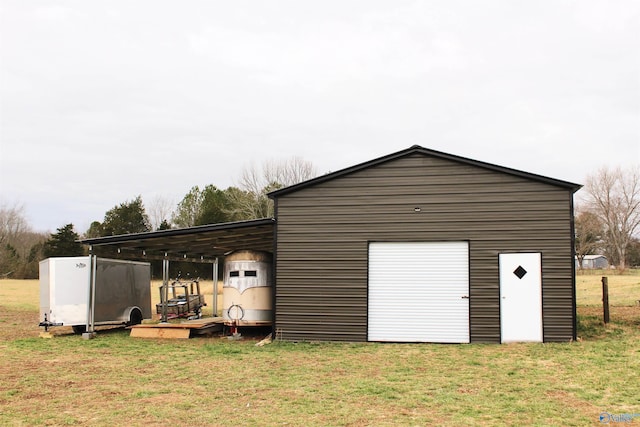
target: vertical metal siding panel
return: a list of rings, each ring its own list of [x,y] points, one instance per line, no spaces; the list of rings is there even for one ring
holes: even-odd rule
[[[309,243],[295,243],[289,244],[279,239],[279,247],[287,247],[285,254],[279,254],[278,285],[276,301],[277,311],[277,332],[283,339],[295,341],[313,340],[330,341],[347,341],[354,342],[366,340],[367,287],[366,282],[366,243],[363,251],[359,250],[359,245],[343,243],[339,244],[320,242],[316,239],[311,239]],[[338,255],[328,255],[324,248],[334,247],[360,254],[359,256],[352,255],[342,258]]]
[[[286,340],[367,341],[367,246],[370,241],[469,241],[470,302],[470,342],[500,342],[498,253],[512,251],[541,252],[543,257],[543,316],[545,341],[564,341],[572,339],[572,269],[570,223],[570,191],[553,186],[450,161],[418,155],[412,155],[278,197],[276,296],[276,327]],[[340,289],[344,289],[347,304],[341,304]]]

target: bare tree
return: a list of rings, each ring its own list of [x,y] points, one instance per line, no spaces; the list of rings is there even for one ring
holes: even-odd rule
[[[242,190],[236,187],[229,187],[226,191],[230,202],[225,212],[235,221],[273,217],[274,213],[273,204],[267,195],[268,191],[261,191],[257,192]]]
[[[317,170],[313,164],[299,157],[293,157],[286,160],[271,160],[264,162],[261,168],[253,166],[244,169],[238,183],[239,191],[230,191],[229,195],[232,202],[232,215],[244,219],[250,219],[270,217],[274,215],[272,201],[266,196],[269,192],[314,178],[317,174]]]
[[[253,166],[244,168],[238,185],[243,190],[258,194],[266,191],[268,192],[280,188],[290,186],[313,178],[317,176],[317,170],[313,164],[299,157],[294,157],[284,160],[269,160],[264,162],[261,168]]]
[[[294,157],[281,161],[267,161],[263,166],[263,181],[267,186],[276,184],[280,187],[285,187],[299,183],[313,178],[317,175],[317,171],[314,165],[310,162],[306,161],[300,157]]]
[[[575,250],[579,268],[583,269],[583,262],[586,255],[596,254],[596,250],[600,249],[603,243],[602,238],[604,234],[604,228],[602,222],[598,216],[585,208],[577,208],[575,216]]]
[[[145,208],[148,215],[152,231],[153,230],[158,230],[163,221],[169,222],[172,218],[175,202],[168,198],[161,195],[157,195],[151,199],[149,203],[145,203]]]
[[[38,262],[41,256],[41,251],[42,245],[47,238],[47,234],[33,232],[27,221],[24,210],[24,206],[17,203],[11,206],[4,203],[0,206],[0,277],[7,277],[10,275],[17,278],[33,278],[37,277],[38,267]]]
[[[3,203],[0,207],[0,245],[9,244],[14,243],[18,236],[30,231],[30,228],[27,222],[24,211],[24,205],[15,204],[12,206],[8,206]]]
[[[595,173],[587,177],[585,187],[588,196],[587,201],[589,210],[598,216],[604,225],[605,237],[606,242],[612,253],[618,261],[618,267],[621,271],[626,269],[626,251],[640,225],[640,166],[635,166],[626,170],[619,167],[614,169],[602,168]]]

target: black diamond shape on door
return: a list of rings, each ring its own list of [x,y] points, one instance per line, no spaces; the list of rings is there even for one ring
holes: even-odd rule
[[[522,279],[527,273],[527,272],[522,266],[518,266],[514,271],[513,273],[520,279]]]

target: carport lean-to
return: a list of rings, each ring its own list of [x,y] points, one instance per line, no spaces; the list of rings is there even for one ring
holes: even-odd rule
[[[218,274],[218,258],[233,252],[241,250],[259,250],[272,253],[274,242],[274,227],[275,219],[271,218],[198,226],[188,228],[101,237],[81,240],[80,242],[89,246],[91,254],[109,251],[109,256],[133,260],[163,260],[163,285],[167,284],[169,280],[169,262],[174,261],[184,261],[196,263],[211,263],[213,267],[213,273],[214,281]],[[213,311],[217,313],[217,298],[213,297]]]

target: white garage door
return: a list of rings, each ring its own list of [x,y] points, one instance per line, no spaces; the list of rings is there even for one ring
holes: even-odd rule
[[[368,341],[409,342],[469,343],[469,253],[468,242],[376,242],[369,244],[368,324]]]

